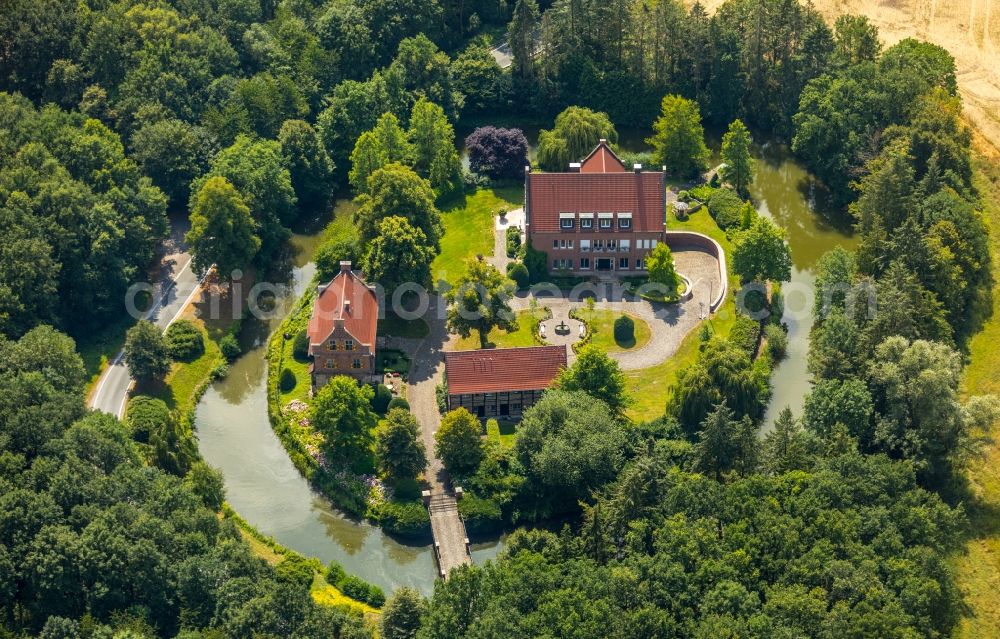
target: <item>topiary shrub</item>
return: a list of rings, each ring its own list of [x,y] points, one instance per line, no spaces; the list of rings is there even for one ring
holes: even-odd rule
[[[735,192],[727,188],[720,188],[713,192],[707,203],[710,213],[715,220],[719,227],[725,230],[740,223],[743,202]]]
[[[165,340],[170,357],[175,360],[188,361],[195,359],[204,353],[204,341],[202,333],[197,326],[188,320],[178,320],[170,325],[165,334]]]
[[[508,273],[508,277],[513,280],[519,289],[524,289],[528,287],[530,283],[530,276],[527,268],[523,263],[517,262],[509,264]]]
[[[293,356],[297,359],[301,361],[307,360],[309,356],[308,352],[309,348],[309,339],[306,330],[302,330],[295,335],[293,341]]]
[[[615,319],[613,331],[615,340],[620,343],[625,342],[634,342],[635,338],[635,327],[633,319],[625,314]]]
[[[293,372],[287,368],[283,368],[279,380],[279,385],[282,392],[287,393],[294,389],[297,384],[297,379]]]
[[[390,401],[387,408],[387,412],[395,408],[400,408],[408,411],[410,410],[410,406],[407,400],[401,397],[393,397]]]
[[[220,339],[219,346],[221,351],[226,360],[232,362],[242,354],[242,349],[238,341],[234,335],[230,334],[226,334]]]
[[[371,404],[373,409],[377,414],[382,415],[386,414],[393,399],[391,390],[383,384],[378,384],[375,388],[375,392],[371,400]]]

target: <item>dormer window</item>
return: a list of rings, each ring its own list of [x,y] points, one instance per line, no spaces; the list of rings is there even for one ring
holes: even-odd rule
[[[619,229],[630,229],[631,227],[632,215],[630,211],[625,213],[618,213],[618,225]]]
[[[571,213],[559,213],[560,221],[560,228],[563,230],[571,230],[575,228],[575,214]]]
[[[599,223],[599,228],[604,229],[611,229],[613,220],[613,213],[607,212],[609,213],[598,213]]]
[[[593,213],[580,213],[580,229],[593,229]]]

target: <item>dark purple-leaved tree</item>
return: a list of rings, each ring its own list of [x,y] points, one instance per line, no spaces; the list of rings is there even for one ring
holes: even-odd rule
[[[466,139],[465,143],[469,153],[471,170],[494,179],[519,178],[523,173],[527,160],[528,143],[522,131],[515,128],[499,128],[491,126],[476,128]]]

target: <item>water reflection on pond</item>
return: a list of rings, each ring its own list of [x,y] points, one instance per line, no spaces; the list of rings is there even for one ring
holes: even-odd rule
[[[816,264],[823,254],[837,246],[853,249],[857,243],[844,219],[844,213],[830,210],[826,205],[824,191],[814,178],[794,160],[787,148],[776,144],[769,144],[755,150],[757,160],[755,180],[751,188],[751,196],[758,210],[787,231],[793,265],[791,281],[782,286],[786,294],[783,321],[788,327],[789,345],[786,359],[776,366],[772,377],[773,395],[763,423],[764,432],[769,430],[781,409],[788,405],[796,415],[800,416],[804,398],[810,388],[807,360],[810,330],[812,326],[812,311]]]

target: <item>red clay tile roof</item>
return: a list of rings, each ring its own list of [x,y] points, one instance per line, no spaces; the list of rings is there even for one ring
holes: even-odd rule
[[[631,232],[660,232],[664,231],[666,202],[664,174],[659,172],[645,172],[635,173],[630,171],[623,173],[526,173],[526,209],[529,232],[560,232],[559,214],[565,212],[579,213],[620,212],[629,212],[633,214]]]
[[[567,365],[566,346],[538,346],[532,347],[451,352],[445,352],[445,363],[449,394],[468,394],[531,390],[540,390],[548,388],[561,369]]]
[[[581,163],[580,173],[599,173],[626,172],[626,168],[624,164],[607,144],[606,140],[602,139],[598,145]]]
[[[341,272],[321,291],[314,302],[313,311],[308,327],[310,345],[323,343],[333,331],[338,321],[343,321],[345,330],[361,344],[374,345],[377,330],[378,310],[378,301],[374,291],[358,276],[352,272],[348,263],[342,266]]]

